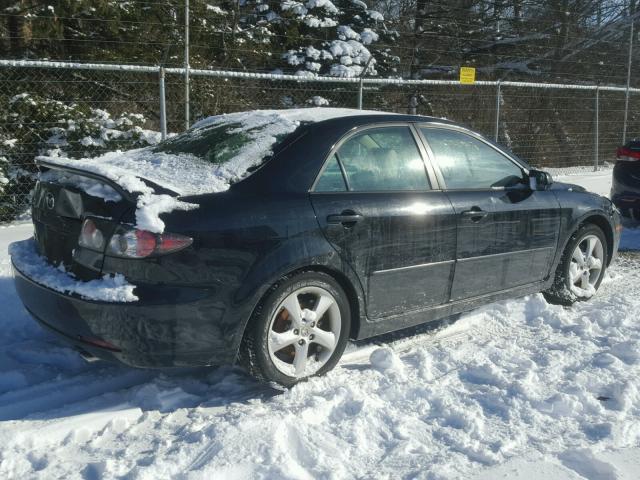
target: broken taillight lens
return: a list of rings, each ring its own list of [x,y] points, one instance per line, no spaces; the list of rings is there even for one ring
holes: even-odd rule
[[[78,242],[80,246],[97,251],[103,251],[105,244],[104,235],[92,219],[86,219],[83,223]]]

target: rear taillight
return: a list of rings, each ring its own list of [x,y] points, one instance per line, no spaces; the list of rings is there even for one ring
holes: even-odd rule
[[[86,219],[82,226],[78,243],[82,247],[96,251],[104,251],[106,245],[106,254],[124,258],[143,258],[168,254],[186,248],[192,244],[192,239],[182,235],[170,233],[159,234],[122,225],[118,226],[107,245],[105,238],[105,234],[94,220]]]
[[[181,235],[169,233],[157,234],[147,231],[133,228],[127,229],[120,227],[114,234],[111,239],[107,248],[107,254],[125,258],[143,258],[155,255],[162,255],[178,251],[184,249],[192,244],[192,239],[188,237]]]
[[[104,248],[104,236],[102,232],[98,227],[94,221],[90,219],[86,219],[82,226],[79,241],[79,245],[85,248],[97,251],[102,251]]]
[[[619,147],[616,153],[617,159],[623,161],[635,161],[640,160],[640,151],[632,150],[627,147]]]

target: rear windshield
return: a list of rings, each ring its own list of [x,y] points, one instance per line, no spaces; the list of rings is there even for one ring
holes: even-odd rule
[[[234,157],[241,148],[251,142],[249,131],[241,130],[241,123],[230,123],[232,124],[213,125],[192,131],[188,131],[162,142],[154,148],[154,152],[159,152],[176,154],[185,153],[192,154],[213,164],[222,164]]]
[[[248,146],[252,142],[258,143],[265,126],[261,125],[254,128],[247,128],[240,123],[225,123],[223,124],[214,124],[188,131],[164,141],[154,147],[154,152],[160,152],[174,154],[191,154],[212,164],[222,165],[239,156],[242,149]],[[254,170],[266,161],[275,152],[267,150],[261,161],[253,166]],[[275,140],[272,145],[277,146],[290,132],[273,135]]]

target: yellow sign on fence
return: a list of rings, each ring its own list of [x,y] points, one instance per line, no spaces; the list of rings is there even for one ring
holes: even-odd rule
[[[463,84],[472,84],[476,81],[475,80],[476,69],[472,67],[461,67],[460,70],[460,83]]]

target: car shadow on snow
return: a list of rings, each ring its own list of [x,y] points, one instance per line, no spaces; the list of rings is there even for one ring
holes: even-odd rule
[[[0,373],[0,386],[13,387],[0,394],[0,420],[49,420],[81,415],[134,410],[168,413],[182,408],[205,407],[224,407],[233,403],[243,403],[257,398],[268,399],[282,391],[259,383],[237,367],[201,368],[158,370],[139,369],[102,362],[80,365],[84,360],[72,349],[60,343],[54,338],[45,341],[27,342],[23,346],[42,359],[39,366],[44,375],[32,374],[33,364],[21,363],[14,358],[10,370],[3,367]],[[48,359],[44,358],[46,349],[50,352]]]
[[[171,412],[183,408],[223,408],[231,404],[244,403],[258,399],[267,400],[283,392],[281,388],[259,383],[238,366],[214,368],[138,369],[101,361],[88,363],[72,348],[45,330],[31,338],[20,336],[0,354],[0,420],[17,420],[38,421],[83,416],[117,416],[123,412]],[[360,341],[350,343],[348,351],[362,352],[422,334],[432,333],[453,320],[447,319]],[[25,314],[21,320],[25,328],[30,332],[41,327]],[[343,368],[368,368],[368,355],[362,364],[344,364]]]
[[[41,326],[30,316],[19,301],[11,277],[0,277],[0,376],[0,421],[15,420],[46,420],[80,415],[131,410],[168,412],[179,409],[199,406],[218,407],[259,398],[268,398],[282,391],[259,383],[238,367],[206,368],[138,369],[102,361],[87,363],[76,350]]]

